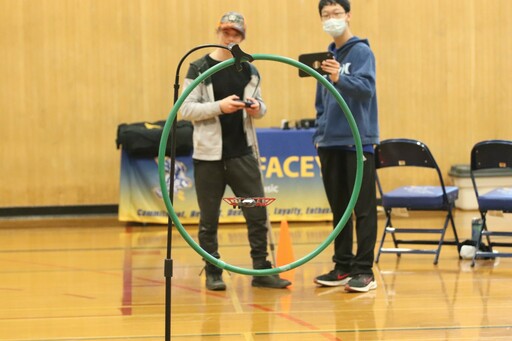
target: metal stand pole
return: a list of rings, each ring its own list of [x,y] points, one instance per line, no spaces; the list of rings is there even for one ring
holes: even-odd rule
[[[172,245],[172,229],[173,223],[172,219],[168,216],[167,245],[167,251],[166,258],[164,262],[165,290],[165,340],[170,341],[171,337],[171,305],[172,289],[173,261],[171,257]],[[179,97],[179,75],[181,67],[185,59],[192,53],[197,50],[205,48],[222,48],[230,51],[235,59],[235,66],[238,71],[241,71],[241,62],[246,61],[253,62],[253,57],[252,56],[243,52],[238,45],[235,44],[228,47],[222,45],[212,44],[198,46],[188,51],[182,58],[178,64],[175,75],[174,94],[173,105],[176,103]],[[173,204],[176,149],[176,128],[177,118],[175,117],[172,126],[170,156],[170,182],[168,190],[171,203]]]
[[[275,250],[274,235],[270,219],[268,210],[265,206],[266,212],[266,220],[268,239],[269,248],[271,253],[272,261],[274,267],[277,267],[276,257],[275,254]],[[254,125],[254,120],[250,116],[251,122],[251,133],[253,137],[254,144],[253,145],[253,150],[254,154],[258,161],[258,165],[260,170],[261,181],[264,185],[264,176],[262,171],[258,140],[256,132]]]

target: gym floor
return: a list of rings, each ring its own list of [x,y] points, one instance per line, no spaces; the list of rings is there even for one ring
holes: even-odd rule
[[[374,269],[378,286],[376,290],[361,294],[345,293],[342,287],[320,288],[313,283],[313,277],[332,269],[331,257],[332,245],[307,264],[282,275],[293,280],[293,285],[287,289],[251,288],[251,276],[224,273],[227,291],[215,292],[205,290],[202,258],[187,245],[175,229],[172,235],[173,276],[171,280],[171,306],[170,335],[172,340],[443,340],[509,340],[512,332],[512,297],[509,291],[512,281],[512,259],[479,260],[473,269],[470,260],[460,260],[455,246],[443,245],[438,265],[433,265],[433,255],[404,254],[400,258],[392,254],[383,254]],[[13,341],[38,340],[165,340],[165,278],[163,268],[166,255],[167,227],[162,225],[143,226],[120,223],[115,216],[0,219],[0,339]],[[288,252],[298,259],[309,253],[321,243],[331,231],[331,222],[296,223],[290,222],[288,231],[293,246]],[[236,266],[249,267],[250,263],[245,226],[221,225],[219,236],[223,260]],[[475,211],[456,210],[455,219],[460,240],[470,239],[471,234],[471,219],[479,214]],[[418,224],[441,224],[443,218],[437,214],[419,214],[408,218]],[[509,218],[492,217],[493,224],[501,227],[511,223]],[[280,247],[279,242],[280,224],[273,223],[276,247]],[[194,238],[197,234],[197,226],[186,226],[187,230]],[[384,223],[383,214],[379,220],[379,241]]]

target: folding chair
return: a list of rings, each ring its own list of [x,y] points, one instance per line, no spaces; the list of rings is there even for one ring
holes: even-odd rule
[[[459,249],[459,241],[452,213],[455,201],[458,197],[459,187],[445,186],[441,172],[433,156],[426,145],[420,141],[408,139],[391,139],[382,141],[375,149],[376,170],[389,167],[425,167],[437,172],[438,181],[435,186],[416,186],[408,184],[387,192],[383,191],[378,175],[377,183],[386,217],[384,232],[379,247],[375,263],[378,263],[381,253],[396,253],[399,257],[402,253],[425,254],[435,254],[434,264],[437,264],[443,244],[456,245]],[[395,227],[392,223],[392,212],[399,209],[410,211],[441,211],[446,212],[443,226],[439,228],[413,227]],[[438,236],[438,239],[398,239],[397,234],[429,234]],[[399,247],[403,244],[438,245],[436,249],[415,249]],[[445,235],[449,222],[452,228],[455,241],[445,241]],[[385,239],[388,234],[392,237],[394,248],[383,248]]]
[[[512,188],[508,187],[498,187],[486,193],[479,193],[477,177],[483,170],[501,172],[510,172],[512,169],[512,141],[500,140],[487,140],[475,144],[471,152],[470,174],[475,192],[482,221],[482,227],[476,245],[476,251],[473,257],[471,266],[475,266],[475,259],[480,258],[512,257],[512,253],[501,252],[497,253],[493,252],[493,246],[508,247],[512,247],[512,242],[499,242],[491,240],[491,236],[504,237],[512,237],[512,231],[507,232],[501,231],[490,231],[487,225],[487,215],[489,211],[500,211],[504,213],[512,213]],[[488,251],[481,251],[482,237],[485,236],[488,244]]]

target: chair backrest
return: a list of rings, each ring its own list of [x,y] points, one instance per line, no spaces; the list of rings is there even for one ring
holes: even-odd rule
[[[508,169],[512,169],[512,141],[504,140],[487,140],[476,143],[473,147],[471,152],[470,169],[470,174],[477,199],[478,196],[477,184],[475,180],[475,171],[489,169],[503,170]]]
[[[512,141],[502,140],[488,140],[476,143],[471,152],[471,171],[486,169],[499,169],[512,168]]]
[[[375,147],[375,164],[376,168],[397,167],[410,166],[431,168],[435,169],[438,175],[439,181],[442,188],[445,200],[447,200],[445,187],[442,175],[437,163],[429,149],[423,142],[411,139],[388,139],[380,142],[380,144]],[[377,184],[380,192],[382,193],[380,182],[377,177]]]
[[[434,168],[438,168],[435,160],[427,146],[423,143],[419,141],[410,139],[388,139],[381,142],[375,149],[376,168],[380,168],[400,166],[410,166]]]

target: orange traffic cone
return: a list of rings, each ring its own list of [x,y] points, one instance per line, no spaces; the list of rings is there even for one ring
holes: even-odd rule
[[[291,263],[295,260],[292,243],[287,220],[281,221],[279,238],[277,252],[277,259],[276,261],[278,266],[285,265]],[[280,277],[289,280],[293,282],[294,276],[294,269],[287,271],[280,274]]]

